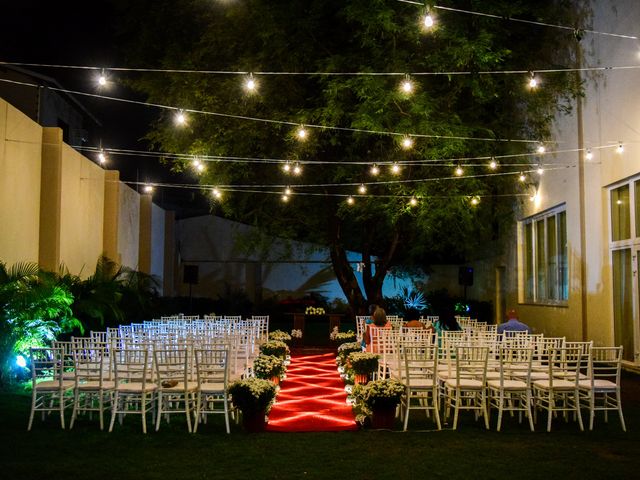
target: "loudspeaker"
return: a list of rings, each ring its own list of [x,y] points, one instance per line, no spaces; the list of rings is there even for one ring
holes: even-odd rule
[[[183,282],[187,284],[196,285],[198,284],[199,270],[199,265],[184,265]]]
[[[459,285],[468,286],[473,286],[473,273],[474,271],[472,267],[459,267]]]

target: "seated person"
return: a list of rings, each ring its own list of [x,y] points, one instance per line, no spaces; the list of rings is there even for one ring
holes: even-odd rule
[[[516,310],[512,309],[507,312],[507,322],[498,325],[497,329],[497,333],[500,334],[504,333],[506,331],[523,331],[531,334],[531,329],[527,325],[523,323],[518,320],[518,316]]]
[[[381,307],[377,307],[373,313],[372,318],[372,323],[366,325],[366,328],[364,336],[365,346],[366,344],[365,351],[373,353],[377,353],[379,349],[379,346],[372,335],[372,331],[379,329],[391,329],[392,327],[391,322],[387,321],[386,312]]]

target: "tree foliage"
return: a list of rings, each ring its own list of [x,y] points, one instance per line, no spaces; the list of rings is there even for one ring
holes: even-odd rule
[[[320,72],[315,75],[255,75],[259,91],[252,96],[243,92],[239,75],[153,74],[136,76],[130,83],[152,102],[205,111],[292,122],[288,125],[250,121],[214,115],[190,115],[186,128],[176,130],[170,110],[162,113],[147,136],[153,147],[165,152],[263,158],[263,163],[211,161],[201,178],[202,184],[222,186],[224,201],[211,203],[214,212],[257,227],[270,234],[329,245],[334,271],[354,310],[362,309],[366,301],[379,302],[383,278],[391,267],[424,266],[434,262],[460,261],[478,254],[487,243],[499,240],[502,227],[511,221],[514,194],[528,192],[512,175],[487,176],[486,161],[463,160],[464,177],[453,178],[454,159],[518,154],[532,151],[532,146],[512,139],[549,139],[550,121],[559,110],[568,110],[570,96],[578,90],[572,76],[559,73],[544,77],[544,88],[528,92],[526,75],[488,75],[480,72],[503,70],[530,70],[571,65],[575,39],[570,32],[439,10],[436,29],[427,33],[420,28],[421,7],[389,0],[251,0],[232,2],[147,0],[122,4],[131,23],[123,28],[132,66],[258,72]],[[467,0],[463,8],[497,15],[573,24],[578,13],[572,1],[550,0],[537,2]],[[328,72],[463,72],[470,75],[413,75],[416,91],[410,96],[399,91],[399,76],[323,75]],[[362,251],[364,292],[360,291],[345,250]],[[305,171],[300,177],[289,176],[267,158],[300,161]],[[313,128],[306,142],[296,140],[294,124],[337,126],[344,130]],[[405,151],[400,146],[401,135],[374,134],[365,131],[417,134],[415,148]],[[502,173],[526,170],[530,157],[512,157],[502,162],[521,165],[500,168]],[[279,195],[288,184],[295,193],[285,205]],[[401,163],[401,175],[394,175],[388,170],[392,161]],[[373,162],[383,170],[375,179],[368,171]],[[356,186],[368,183],[367,196],[357,195]],[[173,163],[173,169],[189,169],[187,161]],[[347,195],[356,197],[354,206],[344,202]],[[469,204],[473,196],[482,199],[475,208]],[[420,201],[416,207],[407,203],[412,196]]]

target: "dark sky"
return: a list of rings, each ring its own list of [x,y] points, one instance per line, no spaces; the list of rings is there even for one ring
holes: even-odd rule
[[[0,61],[63,65],[125,66],[123,47],[118,45],[116,39],[118,20],[113,0],[70,0],[57,2],[28,0],[3,2],[0,18]],[[108,100],[77,97],[104,126],[94,137],[102,139],[103,146],[147,151],[149,146],[141,139],[158,112],[150,108],[122,104]],[[110,156],[109,168],[120,170],[121,178],[126,181],[157,181],[175,183],[195,182],[194,178],[188,178],[169,172],[168,167],[159,165],[158,159],[139,158],[130,156]],[[207,206],[200,193],[185,190],[169,189],[157,189],[153,199],[163,207],[178,210],[179,216],[205,212]],[[48,68],[24,67],[53,78],[66,88],[83,92],[98,93],[93,78],[94,73],[89,71]],[[113,85],[103,94],[117,97],[142,99],[122,86]]]

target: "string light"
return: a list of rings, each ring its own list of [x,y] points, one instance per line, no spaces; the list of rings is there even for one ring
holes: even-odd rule
[[[541,175],[544,173],[544,168],[543,170],[542,164],[538,164],[537,171],[538,174]]]
[[[455,170],[454,172],[456,176],[462,176],[464,172],[461,166],[459,165],[458,165]]]
[[[396,162],[394,162],[391,167],[391,172],[394,174],[399,174],[400,172],[400,165]]]
[[[358,189],[358,192],[361,194],[365,194],[367,191],[367,187],[363,184],[361,184]]]
[[[282,166],[283,170],[287,173],[289,173],[291,169],[291,165],[289,161],[288,161]]]
[[[373,164],[370,170],[371,175],[376,176],[380,173],[380,170],[377,164]]]
[[[306,140],[308,136],[308,132],[307,131],[302,124],[297,130],[296,133],[297,138],[301,141],[305,141]]]
[[[618,147],[616,149],[616,153],[621,154],[624,152],[624,148],[622,143],[621,141],[618,145]]]
[[[422,19],[422,25],[424,29],[430,29],[434,27],[435,21],[428,8],[425,14]]]
[[[353,205],[355,203],[355,199],[350,195],[349,197],[348,195],[346,202],[348,203],[346,204]]]
[[[200,173],[204,172],[205,168],[205,165],[201,163],[199,163],[196,167],[197,172]]]
[[[106,86],[107,84],[107,78],[104,69],[103,69],[98,77],[98,79],[97,81],[99,86],[102,87]]]
[[[539,144],[536,150],[538,154],[544,154],[546,152],[546,148],[543,144]]]
[[[290,197],[288,196],[290,195],[284,194],[283,194],[281,198],[284,203],[287,203],[288,202]]]
[[[401,142],[402,147],[406,150],[410,149],[413,147],[414,143],[413,139],[409,136],[404,136]]]
[[[409,202],[410,205],[412,206],[416,206],[418,204],[418,200],[414,197],[411,197],[410,201]]]
[[[470,201],[471,205],[476,206],[479,204],[480,200],[480,198],[476,196],[473,196]]]
[[[531,89],[533,89],[537,88],[538,84],[538,81],[534,73],[532,72],[531,71],[530,76],[529,82],[528,84]]]
[[[591,148],[587,149],[585,156],[586,160],[592,160],[593,158],[593,154]]]
[[[186,116],[183,110],[178,110],[175,115],[174,120],[177,126],[182,126],[186,124]]]
[[[105,151],[101,148],[98,153],[98,160],[101,165],[104,165],[107,161],[107,157]]]
[[[492,170],[496,170],[498,166],[498,164],[494,157],[492,158],[489,163],[489,168]]]
[[[284,195],[289,196],[292,194],[292,191],[290,187],[286,187],[284,191]]]
[[[257,89],[257,83],[255,79],[254,78],[252,73],[250,73],[245,79],[244,86],[245,90],[249,93],[255,93]]]
[[[525,182],[526,178],[525,174],[522,171],[519,176],[519,181],[521,182]]]
[[[294,175],[299,175],[302,173],[302,169],[301,165],[297,162],[296,162],[293,168],[293,171]]]
[[[149,194],[150,194],[154,191],[154,187],[151,185],[145,185],[143,189],[144,193]]]
[[[221,199],[222,197],[222,192],[217,188],[213,188],[212,193],[213,197],[217,199]]]
[[[408,95],[412,94],[414,89],[414,85],[409,76],[410,75],[406,75],[404,80],[401,82],[400,87],[401,92],[407,95]]]

